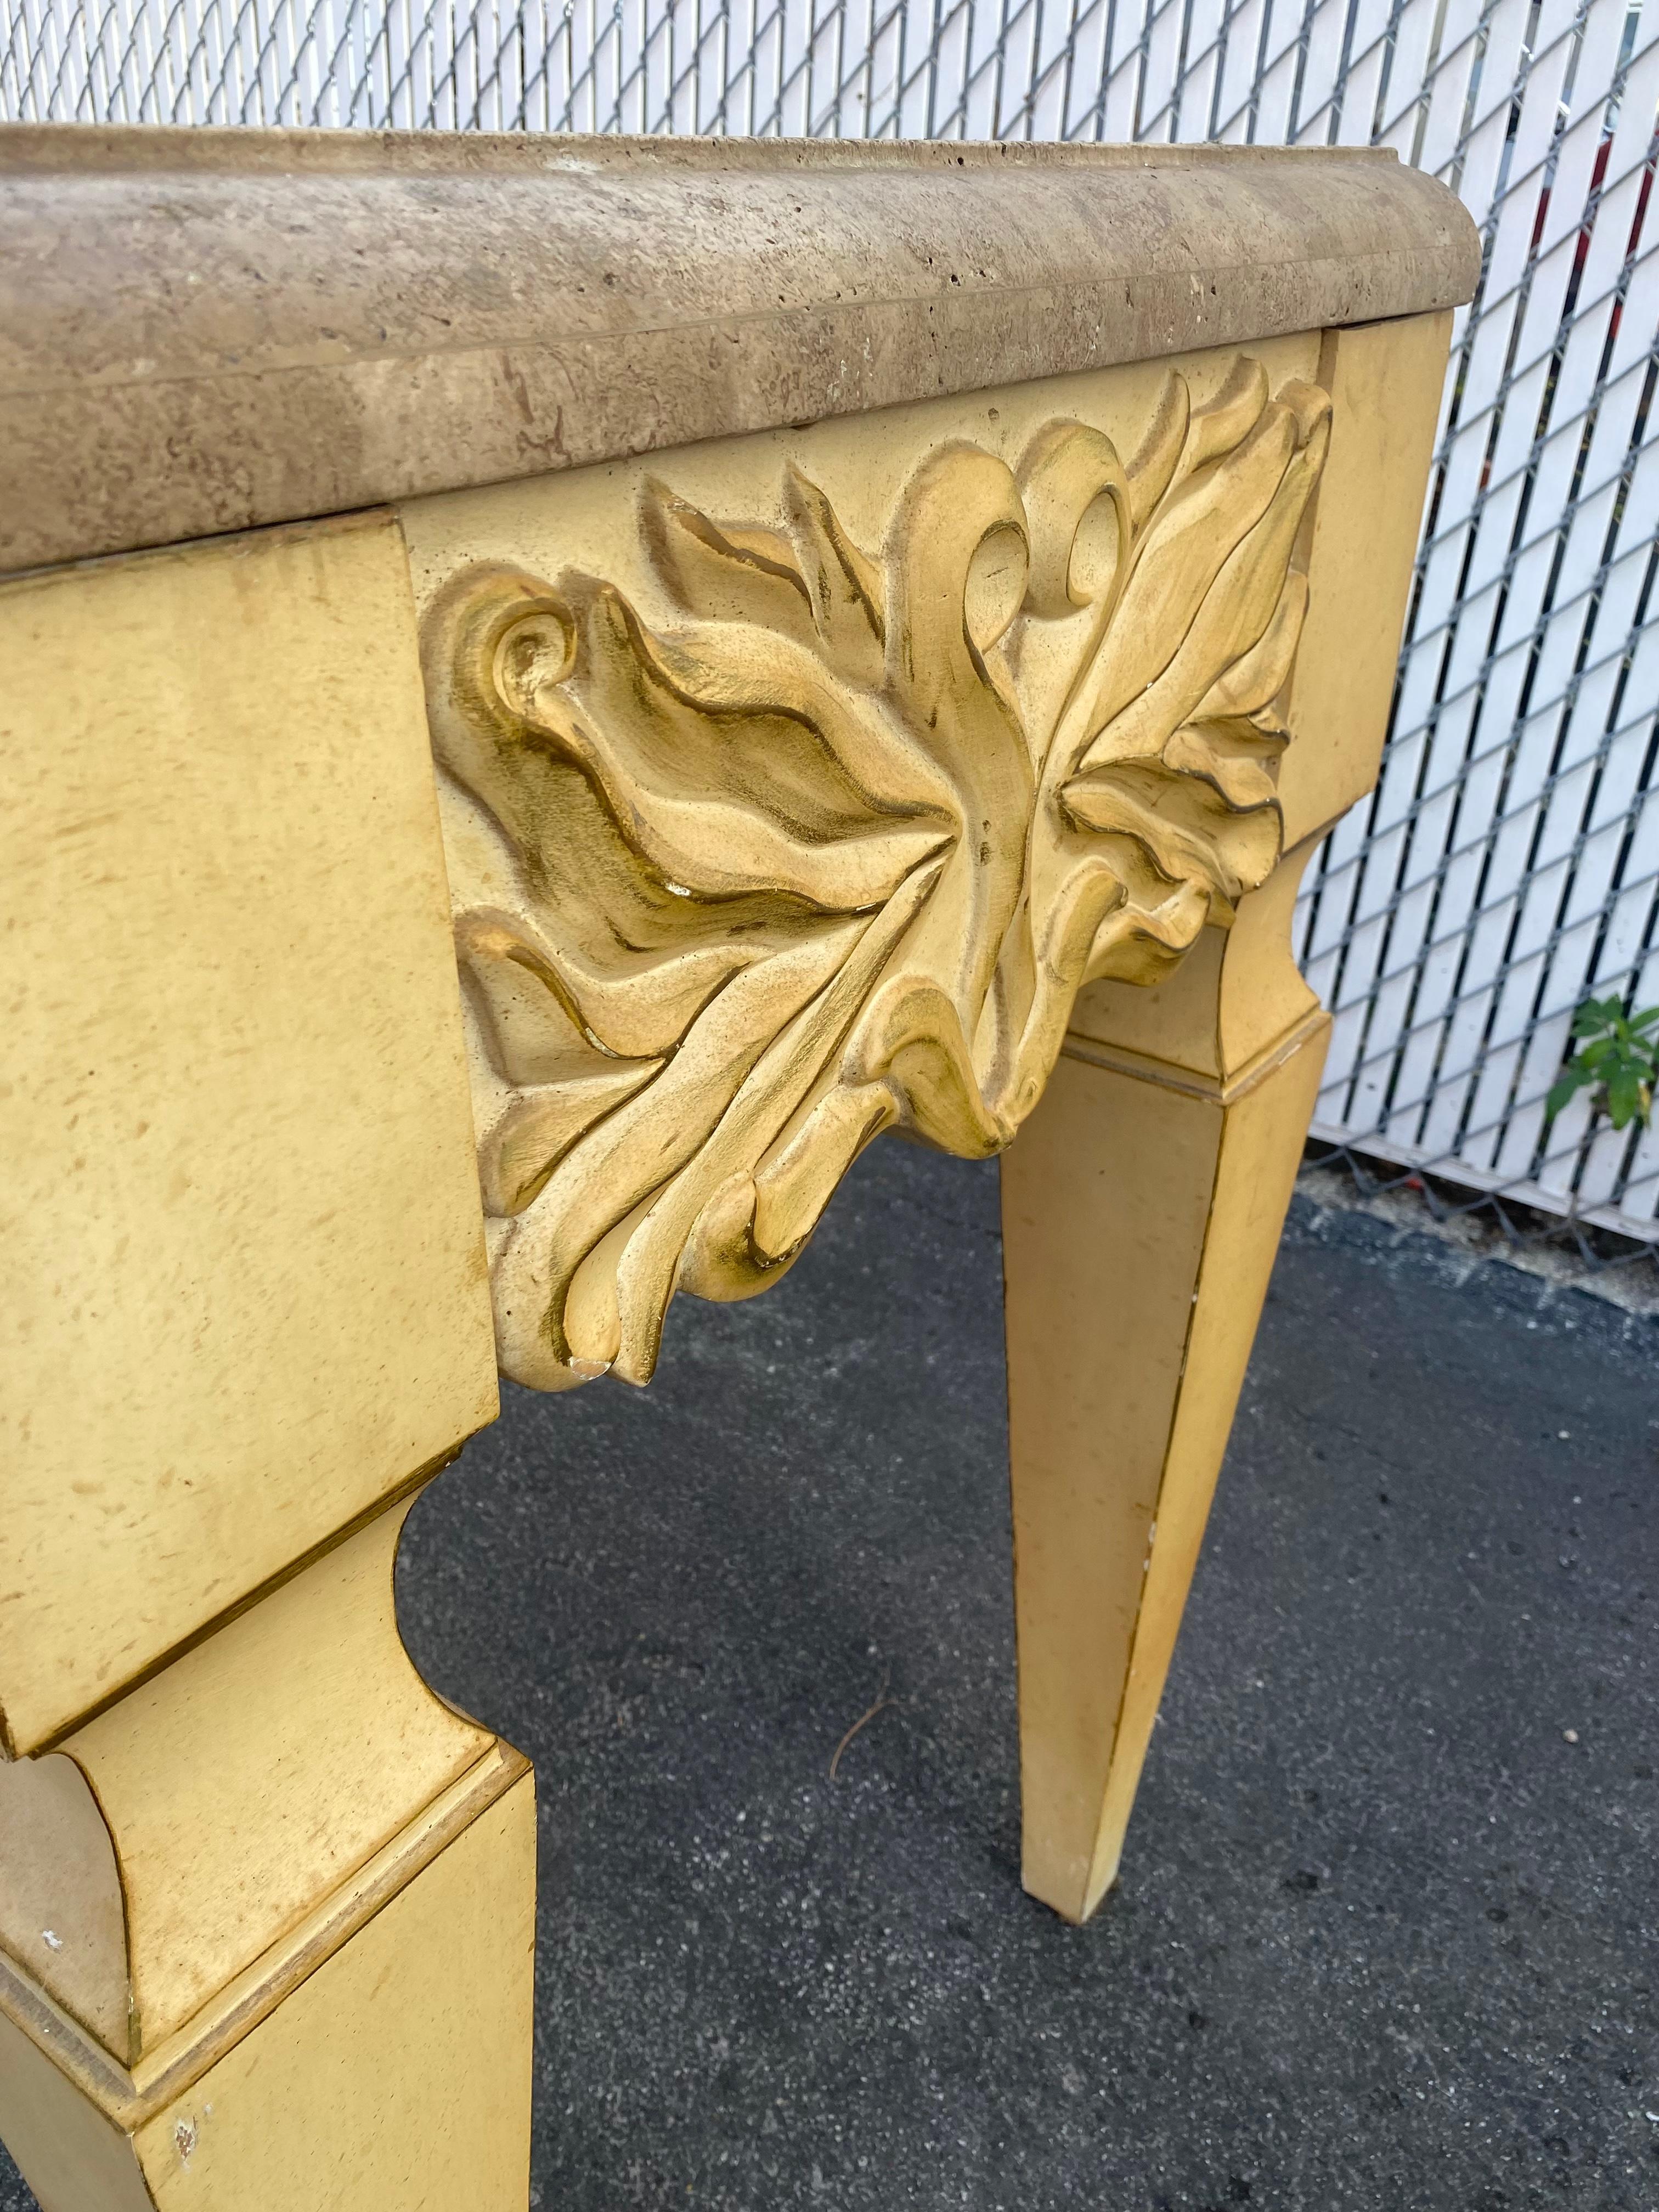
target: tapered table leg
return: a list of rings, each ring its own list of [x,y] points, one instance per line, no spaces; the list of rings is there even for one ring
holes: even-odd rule
[[[1285,928],[1301,855],[1242,908],[1231,938],[1217,929],[1171,983],[1147,992],[1107,985],[1087,994],[1048,1092],[1003,1162],[1003,1189],[1025,1887],[1070,1920],[1085,1920],[1116,1877],[1122,1842],[1316,1092],[1328,1024],[1289,965]]]

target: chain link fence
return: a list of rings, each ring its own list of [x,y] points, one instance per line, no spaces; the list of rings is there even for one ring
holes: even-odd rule
[[[1659,138],[1659,0],[0,0],[0,115],[13,119],[1389,145],[1457,191],[1482,228],[1480,289],[1458,322],[1383,773],[1375,798],[1344,822],[1314,863],[1298,916],[1299,952],[1336,1025],[1315,1133],[1364,1175],[1413,1178],[1440,1208],[1482,1205],[1515,1237],[1571,1234],[1595,1263],[1659,1265],[1659,1128],[1614,1132],[1584,1096],[1547,1125],[1544,1104],[1585,996],[1659,1003],[1659,641],[1653,605],[1659,471],[1650,422],[1659,357],[1659,272],[1650,203]]]

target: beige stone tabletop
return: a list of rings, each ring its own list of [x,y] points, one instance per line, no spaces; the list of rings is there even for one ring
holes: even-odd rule
[[[513,478],[703,439],[1300,330],[1375,320],[1454,305],[1469,296],[1480,264],[1474,225],[1448,191],[1382,152],[1237,149],[410,135],[69,125],[0,127],[0,568],[7,571]]]

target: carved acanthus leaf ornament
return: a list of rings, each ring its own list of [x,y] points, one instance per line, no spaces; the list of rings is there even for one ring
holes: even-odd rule
[[[427,669],[435,749],[452,784],[449,840],[459,951],[468,1005],[501,1364],[523,1383],[559,1389],[607,1370],[647,1381],[675,1288],[722,1300],[751,1295],[789,1267],[859,1150],[894,1123],[959,1155],[1002,1148],[1041,1094],[1084,981],[1157,979],[1279,858],[1276,766],[1287,734],[1275,717],[1306,610],[1297,533],[1329,440],[1328,395],[1240,358],[1215,399],[1199,409],[1174,374],[1132,459],[1085,422],[1054,420],[1036,433],[1018,467],[966,441],[932,449],[899,489],[878,552],[854,544],[823,490],[791,469],[775,527],[716,521],[653,484],[640,516],[651,565],[677,615],[653,629],[613,584],[573,570],[552,584],[497,566],[466,571],[433,610]]]

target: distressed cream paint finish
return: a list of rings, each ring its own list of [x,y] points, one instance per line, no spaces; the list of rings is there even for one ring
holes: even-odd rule
[[[969,1157],[1003,1150],[1042,1092],[1085,981],[1153,981],[1272,872],[1282,845],[1276,774],[1289,733],[1279,714],[1308,605],[1302,530],[1331,440],[1330,405],[1302,345],[1078,383],[876,419],[810,438],[752,440],[675,459],[670,473],[613,471],[410,514],[417,563],[445,575],[424,620],[427,681],[446,809],[502,1365],[522,1382],[557,1389],[607,1370],[647,1381],[674,1287],[721,1299],[750,1296],[787,1270],[857,1151],[892,1125]]]
[[[46,1765],[83,1824],[69,1778],[76,1778],[118,1885],[113,1919],[72,1894],[44,1922],[35,1896],[17,1897],[0,1869],[0,1946],[14,1954],[121,2064],[137,2067],[371,1857],[382,1843],[491,1753],[494,1738],[433,1695],[416,1674],[397,1634],[392,1564],[408,1506],[397,1504],[71,1735]],[[0,1841],[13,1797],[35,1770],[0,1765]],[[53,1926],[65,1948],[42,1951],[41,1926]]]
[[[532,1778],[521,1777],[294,1990],[286,2002],[136,2129],[134,2147],[158,2212],[491,2212],[526,2202],[533,2008],[535,1806]]]
[[[106,562],[0,586],[0,731],[9,799],[0,815],[0,924],[6,949],[6,1082],[0,1092],[0,1225],[10,1285],[28,1293],[8,1319],[7,1385],[0,1407],[0,1739],[15,1753],[49,1742],[254,1591],[448,1455],[497,1407],[444,884],[400,534],[383,514]]]
[[[526,1764],[421,1682],[397,1635],[392,1569],[407,1498],[496,1410],[495,1363],[450,921],[405,552],[395,516],[380,513],[78,567],[0,586],[0,725],[10,793],[0,834],[9,1031],[0,1114],[9,1316],[0,1526],[0,1707],[17,1761],[0,1764],[0,2124],[47,2212],[147,2205],[186,2176],[173,2101],[277,2016],[316,2108],[375,2101],[390,2072],[406,2083],[397,2156],[416,2176],[452,2155],[480,2177],[479,2205],[520,2203],[527,2148],[529,1953],[534,1840]],[[444,1979],[453,2017],[441,2031],[374,2003],[386,1960],[324,2033],[289,2001],[368,1929],[395,1900],[417,1972]],[[498,2136],[482,2160],[467,2131],[478,2103],[470,2078],[443,2079],[459,2039],[489,2063]],[[238,2106],[271,2156],[304,2158],[296,2095],[277,2111],[253,2091]],[[453,1886],[469,1863],[501,1935],[457,1954]],[[298,2206],[302,2195],[252,2170],[228,2187],[237,2204]],[[358,2171],[388,2152],[359,2128]]]
[[[0,1548],[0,1707],[13,1765],[0,1775],[0,2123],[48,2212],[518,2211],[526,2193],[535,1820],[526,1762],[422,1685],[398,1641],[391,1575],[404,1503],[495,1408],[495,1359],[538,1386],[651,1373],[672,1290],[738,1297],[781,1275],[861,1145],[894,1125],[967,1154],[1008,1150],[1004,1180],[1026,1885],[1080,1918],[1109,1884],[1306,1121],[1325,1026],[1288,957],[1287,914],[1312,837],[1370,781],[1447,337],[1441,313],[1286,337],[1264,302],[1320,298],[1336,323],[1447,302],[1471,258],[1449,201],[1370,167],[1240,167],[1231,213],[1264,247],[1251,282],[1197,275],[1169,206],[1223,200],[1221,152],[1204,165],[1073,161],[1088,263],[1110,179],[1133,315],[1109,329],[1068,274],[1064,327],[1008,289],[853,304],[902,331],[902,390],[1088,358],[1114,365],[777,430],[854,367],[793,321],[746,321],[750,382],[728,387],[714,314],[755,268],[674,263],[697,296],[641,338],[635,292],[661,254],[587,299],[606,343],[679,377],[653,428],[631,387],[580,427],[623,459],[426,496],[400,507],[59,569],[0,586],[14,1086],[0,1103],[21,1322]],[[173,331],[181,371],[141,401],[198,408],[178,447],[137,433],[128,388],[82,376],[47,457],[87,474],[70,419],[129,457],[116,515],[92,482],[89,551],[247,493],[228,421],[258,415],[258,513],[297,515],[367,459],[300,442],[258,380],[348,344],[309,260],[341,196],[390,246],[380,164],[425,153],[252,137],[105,148],[85,192],[125,208],[158,265],[176,265],[170,182],[121,183],[123,161],[200,161],[189,203],[238,209],[219,240],[279,210],[254,332],[229,289]],[[483,311],[446,265],[404,303],[433,349],[345,362],[347,378],[410,376],[404,488],[477,480],[450,369],[500,366]],[[581,204],[596,271],[615,256],[617,179],[547,187],[534,146],[478,152],[501,222]],[[941,225],[1038,220],[1073,187],[1010,156],[991,193],[901,148],[875,163],[921,171]],[[882,191],[859,156],[742,155],[823,223]],[[668,199],[738,187],[636,149]],[[131,454],[194,455],[151,500]],[[510,434],[568,380],[514,384]],[[1352,217],[1340,252],[1327,235],[1319,179]],[[25,194],[27,225],[58,221],[58,184]],[[1218,350],[1139,361],[1203,331],[1227,332]],[[1292,266],[1276,246],[1286,226],[1324,242]],[[54,546],[70,509],[21,518]]]

